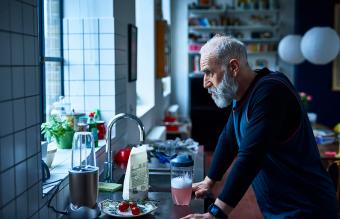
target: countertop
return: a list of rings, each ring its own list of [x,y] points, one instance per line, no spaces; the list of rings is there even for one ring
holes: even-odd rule
[[[189,206],[177,206],[173,204],[171,194],[171,188],[160,191],[149,191],[148,196],[149,199],[158,201],[158,208],[151,214],[146,215],[139,218],[156,218],[165,219],[163,218],[172,219],[177,219],[191,213],[204,213],[204,199],[196,199],[193,197]],[[204,177],[204,147],[200,146],[197,153],[194,156],[194,182],[202,181]],[[98,203],[103,200],[107,199],[114,200],[122,200],[122,191],[116,192],[99,192],[98,197]],[[99,218],[110,218],[110,217],[102,213]],[[63,216],[64,219],[68,218],[68,216]],[[151,166],[155,166],[154,164]],[[159,182],[160,184],[163,182]]]

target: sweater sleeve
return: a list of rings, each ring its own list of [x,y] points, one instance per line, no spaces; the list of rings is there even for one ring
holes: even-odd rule
[[[228,121],[221,133],[219,137],[217,145],[216,145],[211,165],[210,166],[208,173],[208,177],[213,180],[217,181],[221,180],[224,174],[234,159],[237,153],[238,147],[236,143],[236,139],[235,139],[232,115],[232,112],[229,117]]]
[[[250,114],[248,114],[249,122],[245,131],[245,135],[240,143],[240,147],[237,157],[227,178],[223,189],[218,198],[230,206],[235,207],[238,203],[262,167],[269,148],[275,141],[278,137],[281,130],[282,125],[289,116],[286,111],[287,107],[297,101],[291,93],[284,85],[276,83],[266,82],[268,83],[261,84],[261,87],[254,91],[252,98],[250,99],[249,106],[251,109]]]

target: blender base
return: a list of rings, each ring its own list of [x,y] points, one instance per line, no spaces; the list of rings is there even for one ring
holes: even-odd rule
[[[69,208],[69,214],[70,218],[75,219],[92,219],[96,218],[100,215],[100,211],[99,207],[97,203],[96,204],[94,208],[90,208],[85,206],[77,207],[70,203]]]

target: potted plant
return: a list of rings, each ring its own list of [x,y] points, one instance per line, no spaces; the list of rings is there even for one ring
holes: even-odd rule
[[[69,121],[60,119],[58,116],[53,115],[48,118],[48,121],[42,124],[41,127],[42,134],[46,137],[48,142],[55,141],[60,149],[70,149],[72,146],[72,142],[73,138],[74,130]]]

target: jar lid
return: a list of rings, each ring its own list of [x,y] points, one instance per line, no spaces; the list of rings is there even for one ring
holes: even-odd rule
[[[193,166],[194,162],[191,155],[186,154],[182,154],[180,155],[179,155],[175,158],[170,161],[171,166],[178,167],[188,167]]]

